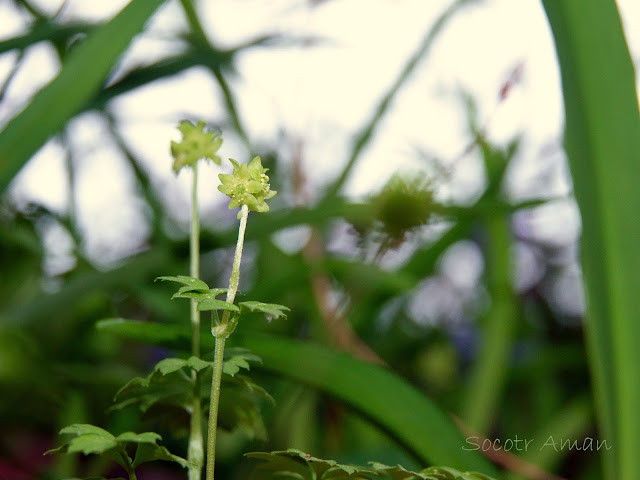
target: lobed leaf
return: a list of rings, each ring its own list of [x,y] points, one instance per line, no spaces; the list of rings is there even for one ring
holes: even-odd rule
[[[389,466],[371,461],[369,468],[340,464],[335,461],[318,458],[296,449],[289,449],[284,451],[264,452],[254,452],[246,454],[247,457],[262,461],[258,468],[262,471],[271,473],[272,478],[283,477],[312,480],[371,479],[404,480],[493,480],[492,478],[480,473],[470,472],[461,472],[455,469],[447,467],[430,467],[418,472],[408,470],[401,466]]]
[[[87,424],[74,424],[62,429],[60,433],[74,435],[76,436],[57,449],[48,451],[44,454],[60,453],[107,454],[120,465],[125,466],[124,459],[128,459],[126,448],[127,444],[137,444],[136,454],[132,464],[133,468],[148,461],[158,460],[173,461],[186,468],[188,466],[187,461],[180,457],[172,454],[164,447],[156,443],[162,439],[160,435],[154,432],[145,432],[141,433],[125,432],[116,437],[102,428]]]
[[[206,298],[198,303],[197,309],[200,311],[221,310],[226,310],[234,312],[239,312],[240,310],[237,306],[225,301],[214,299],[216,298]]]
[[[116,437],[116,441],[120,443],[125,443],[129,442],[134,443],[140,443],[138,444],[146,443],[155,444],[159,440],[161,440],[161,436],[154,432],[146,432],[138,434],[131,432],[124,432]]]
[[[209,288],[207,284],[203,281],[199,279],[193,277],[182,275],[176,276],[161,276],[156,278],[155,281],[170,281],[174,282],[179,283],[192,290],[208,292]]]
[[[225,359],[223,366],[223,373],[233,376],[242,368],[250,371],[250,366],[249,361],[252,361],[260,363],[262,362],[259,357],[248,352],[248,350],[236,349],[230,353],[229,358]]]
[[[218,296],[228,292],[228,288],[215,288],[211,289],[210,288],[208,292],[204,292],[200,289],[196,290],[192,287],[188,286],[184,286],[179,289],[177,293],[172,296],[172,298],[187,298],[194,299],[198,301],[202,301],[206,299],[214,299]]]
[[[191,400],[193,381],[189,376],[175,373],[187,366],[188,361],[179,359],[165,359],[158,363],[152,372],[146,377],[138,377],[131,380],[118,391],[114,398],[115,404],[110,408],[116,410],[135,404],[144,412],[157,403],[161,403],[188,409]]]
[[[282,305],[265,303],[257,301],[247,301],[245,302],[240,302],[241,311],[257,312],[264,313],[267,317],[268,320],[280,318],[288,318],[284,311],[291,311],[288,307]]]
[[[184,458],[170,453],[166,447],[158,445],[154,443],[141,443],[138,447],[132,464],[134,468],[146,462],[158,460],[176,462],[184,468],[188,468],[188,462]]]

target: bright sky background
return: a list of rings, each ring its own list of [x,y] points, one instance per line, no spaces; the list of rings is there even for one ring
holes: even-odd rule
[[[475,154],[456,160],[469,141],[466,118],[459,96],[460,89],[469,92],[478,102],[480,120],[487,125],[489,138],[502,145],[523,132],[522,149],[510,173],[508,191],[514,197],[567,195],[571,189],[560,141],[563,119],[560,83],[551,34],[539,0],[482,0],[462,10],[448,25],[393,104],[374,141],[364,153],[345,191],[356,198],[377,190],[396,169],[433,171],[433,164],[417,154],[422,150],[451,168],[451,177],[442,183],[439,193],[444,200],[467,202],[476,197],[484,186],[482,164]],[[206,30],[219,46],[230,47],[269,32],[328,39],[313,47],[257,48],[238,57],[238,77],[231,82],[252,143],[281,149],[281,162],[290,162],[292,144],[301,139],[311,196],[341,170],[348,156],[354,134],[370,116],[375,106],[450,0],[326,0],[313,7],[308,0],[202,0],[198,4]],[[182,117],[223,122],[221,95],[205,70],[194,69],[168,80],[137,90],[111,103],[110,108],[122,124],[121,133],[144,161],[159,189],[172,199],[171,213],[186,222],[189,180],[184,174],[176,179],[170,170],[169,141],[177,138],[176,124]],[[105,126],[96,114],[86,113],[71,122],[67,130],[77,162],[75,178],[77,217],[84,230],[87,251],[93,256],[105,256],[105,263],[127,253],[130,238],[143,237],[147,234],[141,202],[131,201],[134,182],[125,164],[105,134]],[[18,205],[34,200],[60,213],[70,204],[63,150],[58,142],[50,141],[15,179],[10,192]],[[187,27],[178,1],[171,0],[153,18],[146,34],[138,38],[121,63],[121,68],[148,63],[181,50],[173,36]],[[0,128],[27,103],[32,94],[56,74],[58,67],[53,51],[42,43],[29,49],[24,64],[0,104]],[[579,235],[579,220],[574,202],[568,199],[515,218],[516,229],[547,242],[570,243]],[[111,17],[128,2],[122,0],[98,1],[68,0],[60,16],[61,21],[76,19],[99,21]],[[640,62],[640,1],[618,0],[635,65]],[[10,0],[0,0],[0,40],[20,34],[27,25]],[[219,198],[215,189],[220,168],[213,166],[202,175],[200,195],[204,213],[214,211]],[[245,160],[248,154],[231,132],[223,131],[222,156]],[[498,103],[499,89],[519,64],[523,74],[505,102]],[[50,247],[63,251],[70,248],[69,238],[54,228],[44,237]],[[0,56],[0,83],[16,61],[15,52]],[[61,0],[32,1],[52,14],[61,6]],[[61,252],[57,269],[64,269],[64,256]],[[575,286],[580,273],[573,272]]]

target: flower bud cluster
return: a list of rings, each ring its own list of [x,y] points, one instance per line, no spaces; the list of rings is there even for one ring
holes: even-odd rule
[[[178,127],[183,137],[181,142],[171,141],[171,153],[174,158],[173,169],[176,174],[185,166],[193,167],[199,159],[207,159],[219,165],[221,164],[221,159],[216,153],[222,144],[222,140],[218,133],[205,130],[206,124],[204,121],[200,121],[195,125],[189,121],[181,121]]]
[[[269,211],[269,207],[265,201],[275,196],[277,192],[270,189],[269,178],[266,174],[268,169],[263,168],[260,157],[256,156],[249,164],[239,164],[236,160],[229,159],[233,166],[233,172],[230,174],[218,174],[222,184],[217,189],[232,199],[228,207],[232,209],[243,205],[247,205],[250,211],[263,212]]]

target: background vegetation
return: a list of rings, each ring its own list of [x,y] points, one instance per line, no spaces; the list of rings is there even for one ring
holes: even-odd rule
[[[28,32],[0,43],[0,53],[17,52],[18,62],[1,89],[5,91],[30,46],[49,41],[63,64],[58,75],[3,127],[0,137],[0,187],[4,193],[0,213],[0,391],[0,478],[12,480],[110,474],[99,459],[42,457],[41,453],[55,445],[57,430],[72,422],[92,422],[115,432],[144,429],[151,420],[134,409],[108,410],[115,392],[134,375],[144,376],[159,358],[189,349],[186,310],[170,300],[169,287],[152,283],[155,276],[188,272],[187,236],[144,162],[120,135],[111,105],[118,97],[200,65],[219,88],[226,107],[218,126],[236,138],[271,167],[272,186],[286,194],[270,214],[253,218],[246,235],[252,252],[240,287],[248,296],[291,307],[289,319],[241,324],[236,342],[264,359],[252,372],[274,397],[276,405],[260,404],[262,417],[240,418],[219,440],[219,467],[224,478],[247,478],[255,464],[242,456],[246,451],[298,448],[319,457],[360,464],[370,460],[412,468],[434,464],[479,471],[505,478],[639,479],[640,386],[634,372],[640,363],[638,230],[640,129],[634,72],[615,4],[606,0],[543,2],[553,31],[562,72],[566,112],[566,145],[583,226],[582,257],[588,301],[588,319],[570,318],[549,299],[548,288],[562,264],[567,244],[547,244],[514,234],[513,219],[519,210],[537,208],[549,199],[510,200],[503,190],[505,175],[520,146],[518,139],[506,145],[490,144],[471,98],[465,97],[471,142],[459,150],[482,158],[487,180],[484,193],[470,204],[442,203],[436,194],[445,178],[395,177],[383,191],[357,202],[341,194],[365,147],[380,134],[378,124],[452,15],[471,1],[458,1],[441,15],[359,131],[345,167],[313,203],[307,199],[304,160],[298,156],[283,169],[284,152],[253,143],[238,112],[231,73],[237,58],[245,49],[268,48],[305,39],[263,38],[231,49],[212,44],[191,0],[180,1],[190,29],[174,40],[183,46],[179,53],[124,72],[104,83],[131,41],[163,1],[133,1],[106,25],[61,23],[25,0],[15,0],[15,5],[32,18]],[[82,158],[73,158],[66,129],[71,118],[89,110],[104,119],[133,176],[147,215],[148,239],[130,255],[106,266],[90,255],[72,207],[62,215],[37,204],[20,205],[7,191],[18,173],[52,135],[67,149],[69,179]],[[471,297],[459,303],[457,316],[448,311],[417,315],[428,291],[460,296],[446,271],[446,264],[471,246],[482,253],[484,271]],[[226,283],[235,228],[226,229],[226,212],[217,211],[204,218],[202,278],[212,286]],[[491,438],[570,439],[605,439],[613,448],[606,451],[544,450],[470,452],[463,449],[470,434]],[[45,268],[50,255],[41,233],[54,224],[73,238],[72,267],[53,275]],[[522,288],[515,283],[512,251],[522,242],[533,248],[546,273]],[[179,413],[166,411],[166,421],[153,426],[178,451],[185,428]],[[282,249],[271,234],[304,224],[309,235],[300,249]],[[153,465],[140,478],[182,478],[184,474],[170,466]],[[152,336],[135,322],[121,319],[158,323]],[[212,342],[203,331],[203,352],[212,350]],[[351,249],[330,249],[337,242],[350,242]],[[392,261],[399,249],[406,258]],[[501,85],[506,96],[512,84]]]

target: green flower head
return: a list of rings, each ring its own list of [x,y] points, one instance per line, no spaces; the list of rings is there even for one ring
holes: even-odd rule
[[[211,160],[220,166],[221,161],[220,157],[216,154],[222,144],[222,140],[218,133],[205,130],[206,124],[204,121],[200,121],[195,125],[189,121],[184,120],[180,122],[178,128],[182,134],[182,142],[171,141],[171,153],[174,158],[173,169],[176,174],[185,166],[193,167],[200,158]]]
[[[270,190],[269,178],[266,174],[268,169],[263,168],[260,157],[256,156],[249,164],[240,164],[233,159],[229,159],[233,166],[233,170],[232,174],[218,174],[222,184],[218,186],[218,190],[231,198],[229,208],[232,209],[243,205],[247,205],[250,211],[263,212],[269,211],[269,208],[265,201],[275,196],[277,192]]]

